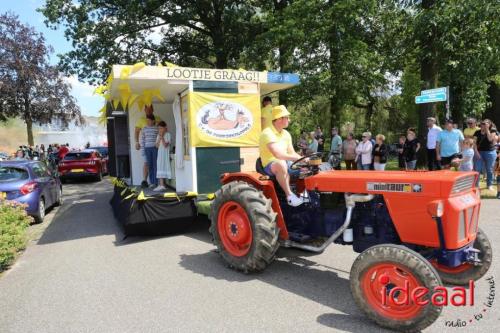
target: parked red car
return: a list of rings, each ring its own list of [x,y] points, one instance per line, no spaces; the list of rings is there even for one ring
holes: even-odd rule
[[[107,173],[107,164],[103,159],[102,155],[96,149],[86,149],[78,152],[73,151],[66,154],[63,160],[59,161],[58,169],[61,181],[64,182],[69,179],[88,177],[92,177],[98,181],[102,180],[102,175]]]

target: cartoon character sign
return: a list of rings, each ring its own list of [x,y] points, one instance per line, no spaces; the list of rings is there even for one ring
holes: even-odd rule
[[[199,127],[211,136],[223,138],[230,134],[232,137],[242,135],[250,129],[252,125],[252,114],[243,106],[233,102],[225,101],[207,104],[198,111]]]
[[[260,131],[260,125],[258,121],[260,114],[258,95],[253,96],[233,94],[223,94],[193,93],[190,102],[193,129],[191,139],[194,146],[257,146]]]

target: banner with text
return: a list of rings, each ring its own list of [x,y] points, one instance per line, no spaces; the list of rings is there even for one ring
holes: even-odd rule
[[[191,144],[192,147],[204,147],[227,146],[237,147],[254,146],[258,146],[258,143],[261,130],[260,125],[260,108],[259,95],[241,94],[212,93],[193,92],[189,94]]]
[[[267,82],[268,77],[267,72],[225,69],[206,69],[198,68],[176,67],[167,67],[167,79],[178,80],[193,80],[216,81],[226,81],[249,82],[254,82],[263,83]]]

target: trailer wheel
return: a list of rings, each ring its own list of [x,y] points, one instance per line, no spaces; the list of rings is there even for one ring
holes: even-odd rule
[[[484,232],[480,228],[478,230],[474,244],[474,248],[478,249],[480,252],[478,256],[481,261],[481,265],[476,266],[468,263],[464,263],[456,267],[452,268],[439,264],[435,259],[431,262],[438,272],[443,282],[455,285],[467,285],[471,279],[472,280],[476,281],[485,275],[488,271],[492,262],[492,249],[490,241]]]
[[[230,267],[247,273],[261,271],[267,267],[274,259],[278,246],[279,229],[276,224],[276,214],[271,207],[271,201],[263,195],[263,193],[248,183],[240,181],[235,181],[224,185],[215,193],[216,197],[212,203],[210,215],[211,221],[210,231],[220,254]]]
[[[403,246],[390,244],[382,244],[367,249],[358,256],[351,269],[350,276],[351,291],[354,299],[359,308],[371,319],[381,326],[399,331],[412,332],[420,331],[433,323],[439,316],[443,307],[435,305],[430,302],[434,288],[442,285],[438,274],[429,262],[419,254]],[[425,287],[429,292],[417,299],[421,302],[430,301],[423,305],[416,304],[410,297],[411,291],[418,287]],[[408,285],[408,294],[404,291],[391,292],[392,288],[399,287],[406,288]]]

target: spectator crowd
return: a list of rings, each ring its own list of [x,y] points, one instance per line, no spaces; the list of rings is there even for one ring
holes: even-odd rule
[[[28,145],[20,145],[18,149],[11,155],[6,154],[2,154],[2,160],[37,160],[46,161],[50,166],[57,167],[58,162],[63,159],[66,154],[70,151],[69,144],[67,143],[65,144],[49,144],[47,147],[43,144],[34,146]]]
[[[495,192],[494,183],[496,176],[497,192],[497,198],[500,198],[500,168],[499,164],[500,150],[500,135],[494,123],[487,118],[478,123],[473,117],[466,120],[467,127],[462,131],[452,119],[445,119],[444,128],[438,126],[434,117],[428,117],[427,122],[427,133],[425,142],[419,142],[415,128],[408,128],[405,135],[400,136],[397,143],[392,145],[386,143],[386,137],[382,134],[373,135],[367,130],[357,140],[353,132],[347,132],[344,139],[341,135],[337,127],[332,128],[331,135],[328,139],[330,143],[329,151],[325,151],[325,143],[327,139],[322,130],[321,126],[317,126],[316,130],[311,132],[302,131],[297,145],[299,153],[304,156],[319,152],[324,154],[332,168],[340,170],[343,161],[346,170],[385,170],[391,152],[397,154],[399,170],[416,170],[418,166],[425,162],[420,159],[427,159],[427,170],[431,171],[436,170],[454,169],[460,171],[477,171],[484,177],[487,189]]]

